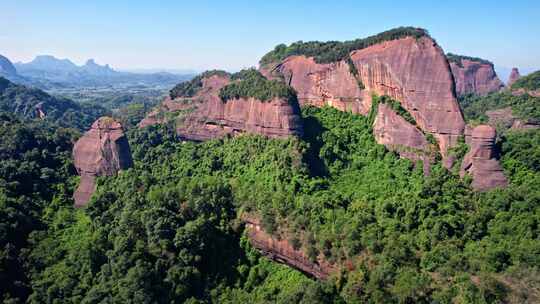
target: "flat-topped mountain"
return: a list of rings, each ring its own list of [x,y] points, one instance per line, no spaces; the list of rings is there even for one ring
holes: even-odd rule
[[[302,42],[294,43],[289,46],[279,45],[261,59],[261,72],[268,77],[282,79],[296,90],[301,105],[330,106],[346,111],[362,114],[369,113],[374,95],[387,95],[400,102],[402,108],[414,118],[416,126],[426,134],[432,134],[436,139],[442,155],[448,166],[452,161],[447,156],[448,149],[456,144],[458,137],[462,135],[465,125],[455,95],[453,78],[449,64],[443,51],[424,29],[407,27],[393,29],[371,37],[343,42]],[[397,147],[403,144],[388,142],[387,147]]]
[[[485,95],[492,92],[496,92],[502,89],[504,86],[503,82],[499,79],[495,71],[493,63],[484,59],[448,53],[447,57],[450,63],[456,86],[456,92],[458,96],[469,94]]]
[[[187,82],[181,83],[171,90],[170,96],[164,101],[160,107],[148,115],[138,126],[142,127],[174,120],[176,125],[176,130],[179,136],[185,139],[199,141],[244,133],[253,133],[273,137],[286,137],[290,135],[302,135],[302,127],[299,106],[294,91],[286,85],[276,80],[268,80],[253,68],[232,74],[222,71],[208,71]]]

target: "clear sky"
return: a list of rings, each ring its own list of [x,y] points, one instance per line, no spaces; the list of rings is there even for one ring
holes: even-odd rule
[[[279,43],[288,43],[300,40],[345,40],[364,37],[398,26],[416,26],[426,28],[446,51],[489,59],[499,66],[540,68],[540,0],[469,1],[422,1],[346,0],[318,1],[288,0],[216,1],[198,0],[194,1],[80,0],[0,0],[0,53],[15,61],[29,61],[37,54],[50,54],[60,58],[69,58],[78,63],[94,57],[98,63],[107,63],[116,68],[161,68],[202,70],[212,68],[233,70],[256,65],[260,57]]]

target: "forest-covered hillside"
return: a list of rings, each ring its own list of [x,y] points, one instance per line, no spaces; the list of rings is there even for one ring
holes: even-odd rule
[[[538,300],[540,253],[539,227],[540,213],[539,154],[540,134],[539,130],[507,132],[501,140],[502,163],[510,182],[509,188],[480,193],[472,192],[468,179],[460,179],[456,173],[435,165],[430,176],[424,177],[421,168],[376,144],[371,131],[374,114],[364,117],[332,109],[307,107],[302,110],[306,133],[303,139],[273,139],[248,135],[201,143],[179,142],[173,129],[166,126],[154,126],[127,132],[136,166],[115,176],[98,178],[98,190],[86,209],[74,209],[71,194],[76,184],[69,154],[71,133],[67,130],[41,121],[28,124],[4,115],[1,122],[0,211],[2,215],[1,228],[0,289],[6,302],[55,303],[100,303],[104,302],[165,303],[365,303],[497,303],[503,301],[533,303]],[[247,213],[259,215],[265,231],[286,239],[313,258],[319,255],[339,268],[327,281],[317,281],[297,271],[262,257],[248,242],[240,216]]]

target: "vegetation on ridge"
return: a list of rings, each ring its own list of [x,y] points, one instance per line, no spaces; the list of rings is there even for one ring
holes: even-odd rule
[[[284,44],[279,45],[261,58],[260,63],[262,65],[279,62],[290,56],[297,55],[303,55],[309,57],[313,57],[317,63],[327,63],[334,62],[346,59],[352,51],[362,49],[386,41],[409,37],[420,38],[428,35],[427,30],[413,27],[399,27],[365,38],[342,42],[334,41],[322,42],[316,41],[308,42],[298,41],[288,46]]]
[[[171,89],[169,94],[172,99],[183,97],[192,97],[197,94],[197,92],[201,89],[203,85],[202,80],[209,77],[216,75],[223,77],[228,77],[231,75],[227,72],[222,70],[210,70],[202,73],[196,76],[189,81],[181,82]]]
[[[512,84],[511,88],[514,89],[536,90],[540,90],[540,71],[536,71],[528,75],[520,77],[517,81]]]
[[[297,103],[297,98],[294,89],[287,85],[282,81],[266,79],[260,72],[253,68],[249,69],[246,69],[232,75],[233,82],[220,89],[219,96],[225,102],[231,99],[246,98],[252,97],[264,102],[269,101],[275,98],[281,98],[286,100],[292,104]]]
[[[463,55],[459,55],[451,53],[447,53],[446,56],[449,62],[452,62],[456,64],[460,67],[464,67],[463,66],[462,60],[468,60],[478,62],[485,64],[487,64],[493,67],[493,63],[491,61],[484,59],[476,57],[465,56]]]

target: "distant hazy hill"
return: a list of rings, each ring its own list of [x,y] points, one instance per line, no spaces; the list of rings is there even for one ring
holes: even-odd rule
[[[9,75],[14,75],[17,73],[15,68],[9,59],[1,55],[0,56],[0,75],[11,76]]]
[[[59,59],[49,55],[42,55],[36,57],[33,61],[26,63],[16,63],[15,67],[19,75],[31,79],[35,85],[41,88],[48,89],[72,87],[104,87],[119,86],[123,87],[138,86],[172,86],[191,77],[191,75],[180,75],[168,73],[158,73],[142,74],[116,71],[108,65],[99,65],[92,59],[88,60],[84,65],[78,66],[68,59]]]

